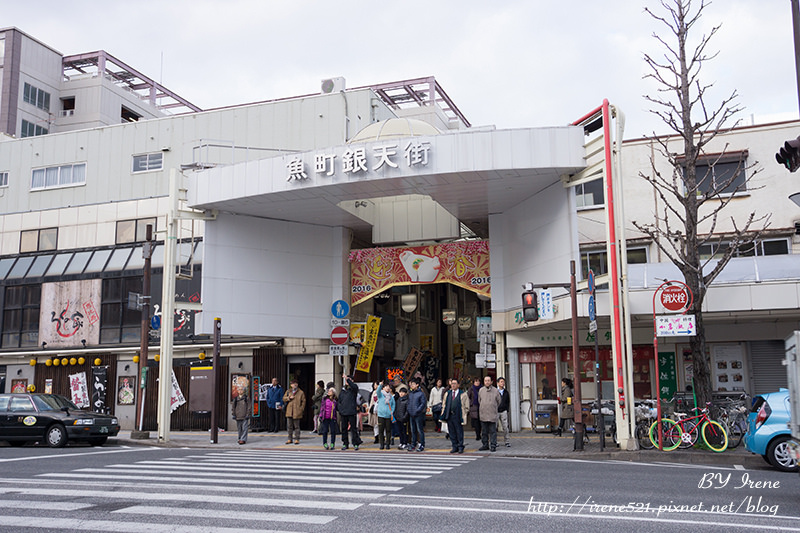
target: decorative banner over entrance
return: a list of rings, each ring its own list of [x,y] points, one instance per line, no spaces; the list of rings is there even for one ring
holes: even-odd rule
[[[46,283],[42,285],[40,309],[39,332],[39,342],[46,342],[49,348],[75,346],[83,346],[82,340],[91,345],[99,344],[101,285],[101,279],[92,280]]]
[[[489,241],[466,241],[417,247],[389,247],[354,250],[350,252],[352,294],[351,300],[354,305],[371,297],[388,287],[399,285],[411,285],[421,283],[450,283],[473,291],[484,296],[490,296]]]

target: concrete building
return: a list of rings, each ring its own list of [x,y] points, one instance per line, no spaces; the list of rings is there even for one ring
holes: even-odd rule
[[[154,226],[153,311],[161,319],[164,240],[173,192],[185,212],[202,213],[206,221],[182,221],[178,240],[176,299],[202,305],[202,313],[181,308],[170,321],[175,335],[174,373],[187,402],[172,414],[172,429],[207,428],[209,406],[197,375],[208,365],[214,318],[222,318],[223,389],[216,406],[225,410],[231,380],[242,374],[265,383],[297,377],[308,393],[316,380],[335,381],[361,365],[367,352],[375,351],[368,371],[354,374],[361,383],[419,370],[430,382],[438,377],[507,376],[512,397],[512,427],[530,427],[544,376],[555,387],[560,378],[574,373],[568,360],[570,311],[561,294],[554,290],[554,318],[523,325],[519,315],[523,283],[567,283],[571,260],[604,273],[603,189],[596,181],[566,186],[587,164],[586,132],[580,125],[503,130],[472,126],[433,77],[347,89],[343,78],[324,79],[315,94],[203,111],[103,51],[66,57],[12,27],[2,31],[0,121],[6,134],[0,145],[0,372],[5,390],[29,386],[69,395],[71,376],[82,374],[114,391],[138,382],[141,311],[129,308],[132,293],[142,293],[144,228]],[[773,209],[772,225],[749,257],[736,258],[712,289],[706,302],[712,357],[732,372],[717,372],[718,387],[754,391],[775,385],[776,344],[798,319],[794,205],[775,210],[791,191],[781,167],[766,162],[754,188],[730,202],[734,219],[751,210]],[[652,292],[659,279],[675,275],[651,243],[631,230],[630,220],[652,220],[653,194],[636,176],[650,165],[648,140],[622,143],[622,177],[632,313],[631,382],[636,395],[653,395]],[[740,128],[719,141],[747,161],[767,161],[797,123]],[[153,320],[143,427],[155,429],[156,351],[163,321]],[[671,355],[676,390],[683,389],[688,376],[679,339],[658,349]],[[136,424],[134,406],[109,396],[98,401],[131,428]],[[608,353],[609,307],[602,295],[597,306],[603,358]],[[351,324],[345,348],[331,347],[335,327],[346,317]],[[587,302],[582,294],[578,317],[585,332]],[[340,299],[350,305],[349,315],[334,307]]]

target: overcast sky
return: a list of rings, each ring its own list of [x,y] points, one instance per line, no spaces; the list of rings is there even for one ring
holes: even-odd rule
[[[650,108],[641,95],[654,93],[656,85],[641,77],[647,72],[642,53],[658,54],[662,49],[652,36],[654,30],[669,38],[643,10],[644,5],[663,13],[658,0],[460,0],[456,1],[308,0],[142,0],[128,2],[110,0],[37,1],[0,0],[0,27],[15,26],[66,55],[103,49],[204,109],[318,92],[321,78],[344,76],[348,88],[433,75],[473,125],[495,125],[499,128],[552,126],[569,123],[600,105],[605,97],[626,114],[625,138],[666,131],[664,125],[646,111]],[[709,47],[720,55],[702,71],[702,81],[716,85],[711,97],[715,101],[736,89],[743,111],[739,116],[746,124],[797,118],[798,108],[793,49],[790,0],[715,0],[707,7],[698,30],[706,32],[715,24],[723,25]]]

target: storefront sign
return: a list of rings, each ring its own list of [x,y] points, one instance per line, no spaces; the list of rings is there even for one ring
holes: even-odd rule
[[[666,399],[673,398],[678,389],[675,355],[674,352],[659,352],[658,357],[659,380],[661,397]]]
[[[556,361],[556,354],[555,349],[538,350],[520,349],[518,352],[519,363],[524,363],[528,364],[554,362]]]
[[[107,403],[107,391],[108,387],[107,378],[107,366],[94,366],[92,369],[92,410],[96,412],[108,414],[111,410]]]
[[[381,319],[378,317],[370,315],[367,320],[367,324],[365,334],[365,340],[359,352],[358,358],[356,362],[356,370],[364,372],[369,372],[376,345]]]
[[[442,312],[442,319],[444,324],[448,326],[454,325],[456,321],[456,309],[444,309]]]
[[[186,400],[181,390],[176,377],[174,370],[171,373],[172,388],[171,395],[171,412],[173,412],[182,405],[186,403]]]
[[[287,181],[304,182],[310,178],[310,174],[330,178],[335,177],[362,176],[367,177],[369,174],[391,168],[397,169],[402,167],[407,170],[427,166],[430,157],[431,147],[429,142],[413,139],[402,143],[388,143],[376,144],[369,147],[351,146],[339,148],[339,152],[330,151],[294,156],[286,162]]]
[[[673,336],[695,336],[696,332],[695,319],[694,315],[665,315],[656,317],[656,335],[660,337]]]
[[[484,296],[490,296],[489,246],[487,241],[468,241],[417,247],[390,247],[355,250],[350,253],[352,302],[354,305],[379,293],[387,287],[423,283],[450,283],[473,291]]]
[[[69,380],[71,396],[71,400],[77,407],[82,408],[88,407],[90,403],[88,392],[87,381],[85,372],[81,372],[69,375]]]
[[[100,319],[99,314],[101,299],[101,279],[74,281],[47,283],[42,284],[39,324],[39,342],[46,342],[48,347],[83,346],[82,340],[91,345],[99,344]]]

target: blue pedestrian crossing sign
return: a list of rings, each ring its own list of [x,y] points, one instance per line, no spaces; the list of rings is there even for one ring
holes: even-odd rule
[[[337,319],[345,318],[349,314],[350,306],[346,301],[342,300],[338,300],[332,303],[331,312],[334,318],[339,318]]]

